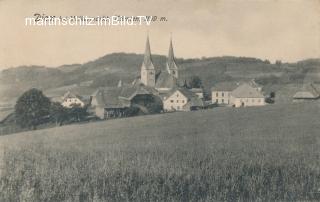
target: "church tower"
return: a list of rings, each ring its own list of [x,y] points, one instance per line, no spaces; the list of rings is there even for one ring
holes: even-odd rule
[[[149,40],[149,36],[147,36],[146,47],[145,49],[144,60],[141,67],[141,81],[144,85],[152,87],[156,86],[155,85],[155,69],[153,63],[152,64],[150,45]]]
[[[178,79],[178,68],[175,62],[174,54],[173,50],[172,39],[170,39],[169,53],[168,54],[167,62],[166,67],[167,65],[167,71],[176,78]]]

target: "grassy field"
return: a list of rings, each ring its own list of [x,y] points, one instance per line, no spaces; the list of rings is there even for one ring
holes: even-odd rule
[[[0,201],[316,201],[320,200],[320,146],[319,131],[320,103],[309,103],[307,104],[277,105],[258,108],[216,108],[211,110],[154,115],[114,120],[78,125],[73,125],[10,135],[0,137],[0,142],[3,150],[0,184]]]

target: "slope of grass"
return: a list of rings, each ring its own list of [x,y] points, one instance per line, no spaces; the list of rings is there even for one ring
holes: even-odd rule
[[[0,137],[4,149],[2,174],[0,182],[0,201],[168,201],[266,201],[319,200],[320,176],[319,103],[280,105],[244,109],[218,108],[206,111],[186,112],[129,118],[81,125],[73,125]]]

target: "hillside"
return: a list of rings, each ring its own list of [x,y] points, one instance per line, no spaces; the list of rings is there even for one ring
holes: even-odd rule
[[[101,86],[115,86],[120,78],[125,82],[130,82],[140,74],[140,68],[144,55],[131,53],[113,53],[83,64],[62,65],[56,68],[51,68],[40,66],[22,66],[3,70],[0,74],[0,103],[13,103],[20,94],[31,87],[35,87],[44,90],[49,90],[54,91],[55,88],[61,88],[85,82],[90,82],[93,89]],[[280,65],[270,64],[269,62],[254,58],[225,56],[223,57],[216,57],[197,59],[177,59],[177,63],[180,68],[180,77],[181,83],[193,75],[200,76],[207,91],[216,83],[222,81],[236,81],[249,80],[255,77],[262,85],[271,84],[282,85],[293,84],[300,85],[308,71],[314,69],[319,69],[320,65],[319,59],[311,59],[292,64],[286,63]],[[165,69],[166,56],[153,55],[154,66],[159,69]],[[273,88],[279,89],[279,86],[273,86]]]
[[[320,107],[319,103],[283,105],[272,105],[261,108],[216,108],[212,110],[154,115],[106,121],[80,125],[72,125],[5,136],[0,137],[0,141],[5,148],[3,176],[0,180],[0,201],[18,201],[17,197],[21,195],[32,201],[68,200],[73,201],[103,200],[112,201],[183,201],[187,200],[200,201],[302,201],[319,200],[320,175],[319,166],[320,141],[318,136],[320,128],[319,121]]]

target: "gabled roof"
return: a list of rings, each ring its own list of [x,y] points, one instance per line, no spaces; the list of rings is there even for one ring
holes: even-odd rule
[[[63,96],[63,100],[67,99],[68,98],[77,98],[81,99],[81,96],[75,94],[70,92],[71,91],[67,91]]]
[[[231,91],[235,90],[238,86],[238,84],[234,82],[222,82],[215,84],[211,89],[211,91]]]
[[[142,64],[142,67],[141,68],[154,70],[155,69],[152,61],[151,55],[150,44],[149,40],[149,36],[147,36],[146,46],[145,49],[144,60]]]
[[[170,93],[168,93],[167,99],[171,96],[177,91],[178,91],[186,97],[188,101],[187,103],[191,106],[204,106],[204,103],[202,99],[201,99],[194,93],[188,89],[186,88],[176,88],[172,90],[171,89]]]
[[[136,95],[148,95],[153,94],[153,89],[138,83],[134,85],[129,85],[123,84],[122,87],[110,87],[98,89],[93,95],[96,99],[98,106],[102,106],[106,108],[119,108],[128,107],[127,104],[124,104],[124,100],[129,100],[133,99]]]
[[[238,98],[264,98],[263,94],[256,88],[255,88],[250,85],[246,83],[244,83],[236,88],[235,90],[231,92],[232,96]]]
[[[166,71],[161,71],[156,80],[155,88],[167,88],[171,89],[177,86],[177,80],[174,76],[170,74]]]
[[[319,92],[313,84],[308,84],[304,86],[302,90],[296,93],[293,97],[295,99],[316,99],[320,97],[320,93]]]
[[[122,108],[123,106],[121,102],[119,100],[119,96],[121,92],[122,89],[117,87],[113,87],[111,88],[102,88],[97,90],[93,96],[96,98],[97,104],[99,106],[105,107],[108,108]]]

